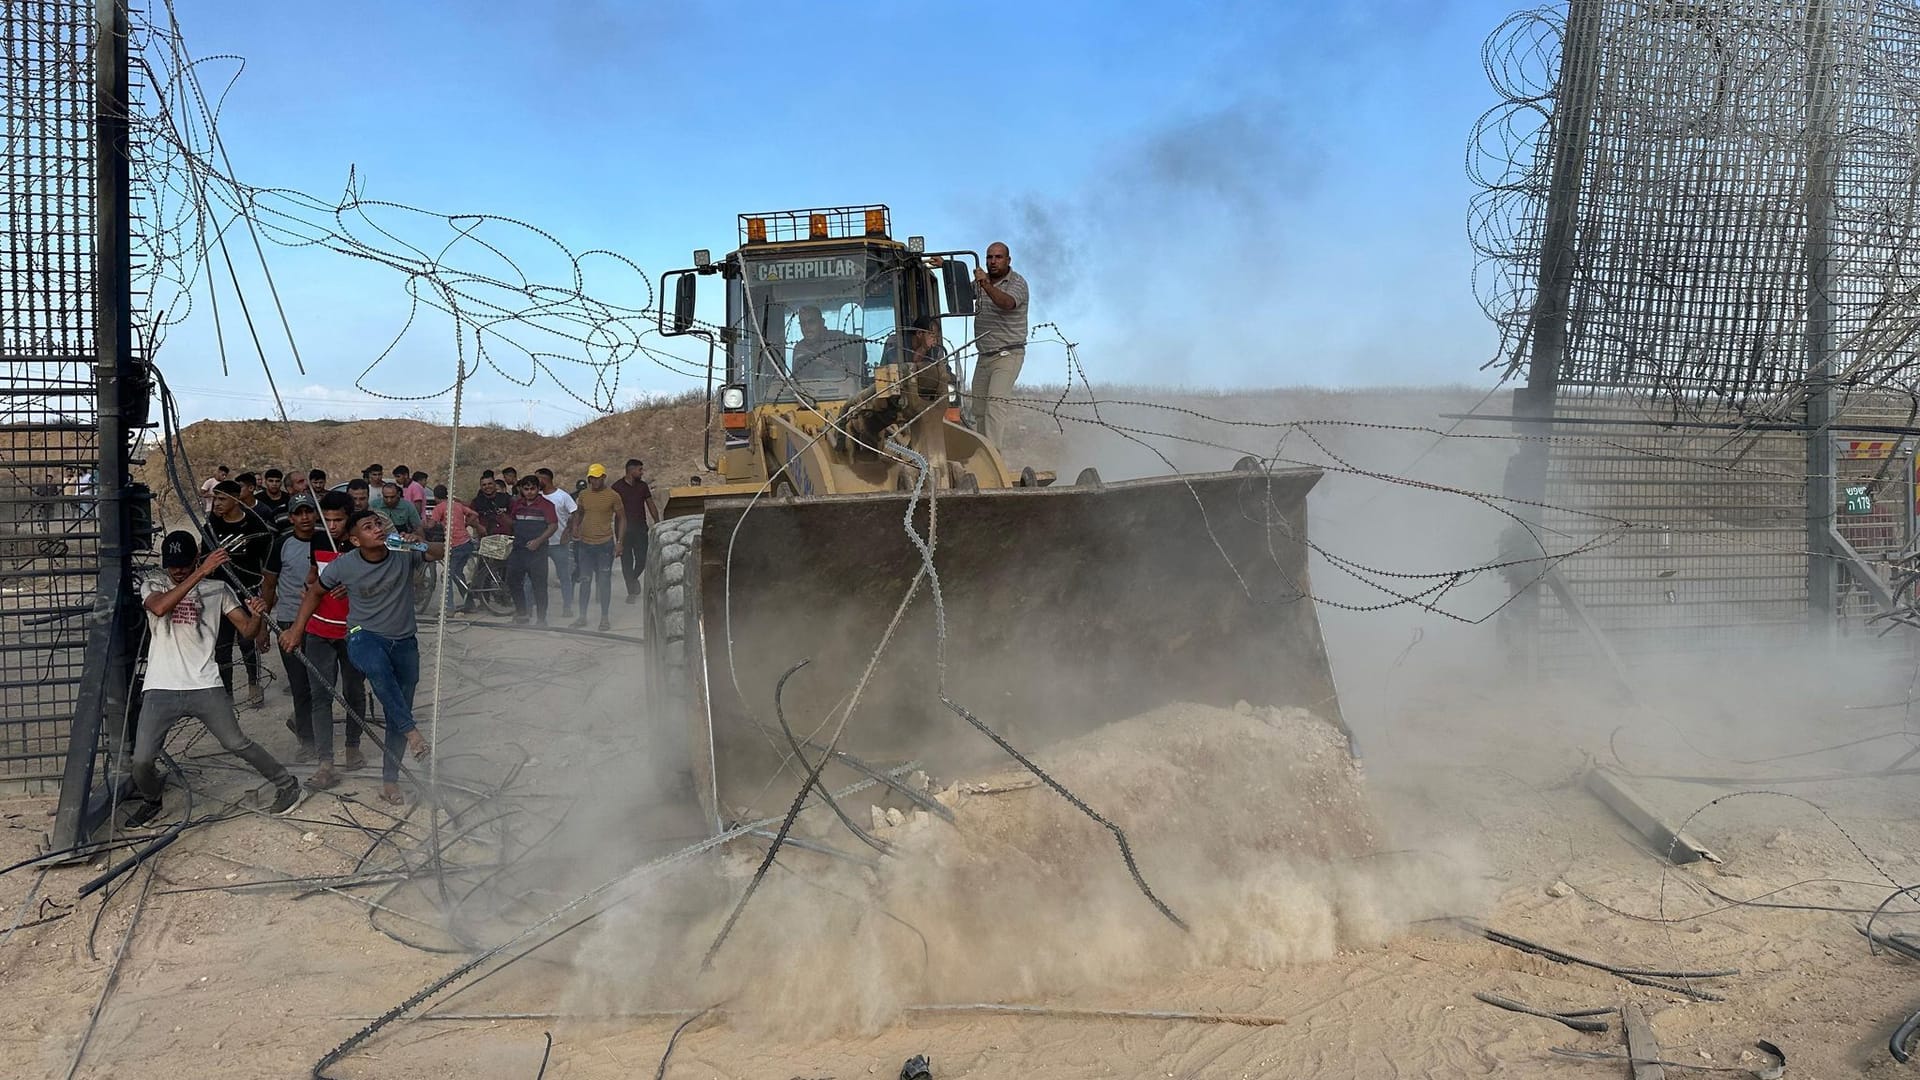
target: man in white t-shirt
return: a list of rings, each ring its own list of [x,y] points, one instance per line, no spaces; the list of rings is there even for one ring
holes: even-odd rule
[[[131,762],[131,777],[143,805],[137,806],[128,824],[144,823],[159,813],[163,782],[154,767],[168,731],[177,720],[197,716],[225,750],[241,758],[276,786],[270,813],[285,814],[300,803],[300,785],[274,756],[243,734],[230,699],[222,685],[214,650],[222,621],[230,623],[242,638],[251,639],[260,629],[266,602],[256,596],[241,606],[229,585],[209,578],[229,561],[227,551],[215,547],[202,560],[193,534],[177,530],[166,537],[161,548],[165,576],[148,578],[142,588],[150,639],[142,699]]]
[[[573,615],[573,595],[575,586],[573,570],[573,550],[569,543],[549,543],[546,548],[553,567],[555,583],[562,592],[563,606],[562,617],[571,619]],[[566,537],[570,516],[577,511],[577,503],[571,495],[557,487],[552,469],[540,468],[537,473],[542,495],[554,507],[558,520],[555,537]]]
[[[214,489],[217,485],[230,479],[230,471],[227,465],[219,465],[214,475],[206,479],[201,485],[202,505],[203,514],[212,513]]]

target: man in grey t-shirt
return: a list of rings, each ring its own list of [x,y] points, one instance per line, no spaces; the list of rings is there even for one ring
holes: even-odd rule
[[[987,438],[996,442],[1007,436],[1011,410],[1008,402],[1022,367],[1029,330],[1028,287],[1024,277],[1011,269],[1009,248],[1004,243],[994,242],[987,247],[986,266],[975,270],[975,340],[979,354],[969,393],[973,425]]]
[[[383,759],[383,801],[396,804],[404,802],[398,783],[401,754],[409,748],[417,759],[425,756],[429,747],[413,721],[413,699],[419,676],[419,655],[415,620],[412,572],[421,560],[436,561],[444,557],[444,544],[429,544],[425,551],[388,549],[384,520],[375,511],[361,510],[349,515],[346,532],[355,550],[330,561],[318,571],[317,582],[309,587],[309,600],[318,603],[315,593],[345,585],[349,604],[347,645],[350,662],[363,674],[383,707],[386,726]]]

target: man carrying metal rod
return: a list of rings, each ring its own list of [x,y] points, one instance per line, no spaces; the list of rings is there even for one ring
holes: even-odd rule
[[[228,551],[231,557],[227,572],[248,595],[258,592],[261,586],[273,532],[270,522],[243,502],[243,486],[235,480],[222,480],[212,490],[213,511],[207,519],[206,528],[213,544]],[[215,653],[222,683],[231,697],[234,693],[233,653],[237,645],[247,678],[246,689],[235,700],[235,704],[257,707],[263,703],[264,696],[260,686],[260,665],[257,644],[251,636],[239,636],[230,625],[222,625]]]
[[[309,788],[320,791],[339,784],[334,752],[332,699],[337,685],[348,714],[341,768],[354,769],[365,763],[360,748],[362,728],[355,718],[368,718],[365,677],[351,663],[347,647],[349,607],[344,587],[316,590],[319,569],[352,549],[346,526],[353,509],[353,500],[344,492],[326,491],[320,498],[322,529],[316,530],[309,551],[312,563],[303,580],[298,608],[291,620],[283,620],[279,643],[284,656],[300,656],[311,669],[313,695],[309,729],[319,767],[306,783]]]
[[[383,706],[386,722],[381,799],[394,805],[405,802],[398,785],[402,753],[410,749],[416,759],[425,757],[429,747],[413,721],[413,699],[420,673],[412,573],[421,561],[437,561],[444,557],[445,545],[408,541],[388,531],[385,520],[373,511],[356,511],[348,518],[346,530],[355,550],[324,565],[309,588],[302,612],[333,587],[345,586],[349,605],[347,645],[349,656]]]
[[[312,550],[319,520],[318,507],[311,496],[305,494],[292,498],[287,507],[289,530],[276,536],[269,553],[260,594],[276,622],[283,626],[293,622],[301,606],[305,585],[313,569]],[[279,651],[293,700],[293,713],[288,723],[300,746],[295,760],[310,761],[316,758],[312,691],[306,659],[296,650],[281,646]],[[327,764],[331,763],[331,738]]]
[[[227,550],[215,547],[202,559],[193,534],[177,530],[166,537],[161,548],[165,578],[151,577],[142,584],[150,639],[144,687],[130,766],[133,783],[144,804],[135,809],[127,824],[136,825],[150,820],[159,813],[164,782],[154,767],[168,731],[180,719],[197,716],[225,750],[243,759],[276,787],[269,812],[283,815],[300,803],[300,785],[272,754],[249,739],[242,731],[231,701],[221,682],[214,651],[220,625],[231,625],[244,639],[252,639],[261,629],[267,604],[257,596],[241,605],[230,587],[207,579],[231,560]]]

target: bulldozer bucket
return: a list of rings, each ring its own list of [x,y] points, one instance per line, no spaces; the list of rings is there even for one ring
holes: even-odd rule
[[[793,736],[825,745],[838,733],[837,748],[883,768],[911,761],[947,777],[998,752],[940,703],[943,692],[1026,750],[1173,702],[1301,706],[1338,725],[1342,723],[1307,574],[1305,502],[1319,469],[1223,472],[1111,483],[938,494],[915,505],[911,523],[931,551],[930,561],[907,532],[909,497],[900,493],[710,501],[697,529],[686,525],[687,565],[686,675],[696,787],[714,823],[783,813],[806,770],[793,759],[776,713],[775,688],[784,673],[805,659],[781,698]],[[828,784],[858,777],[848,772],[828,772]]]

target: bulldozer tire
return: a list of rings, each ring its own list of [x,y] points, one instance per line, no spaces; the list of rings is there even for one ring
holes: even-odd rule
[[[668,736],[677,729],[685,733],[693,790],[709,822],[715,821],[713,770],[705,682],[699,570],[702,517],[692,515],[665,520],[654,526],[649,537],[650,562],[645,581],[646,696],[652,728]]]

